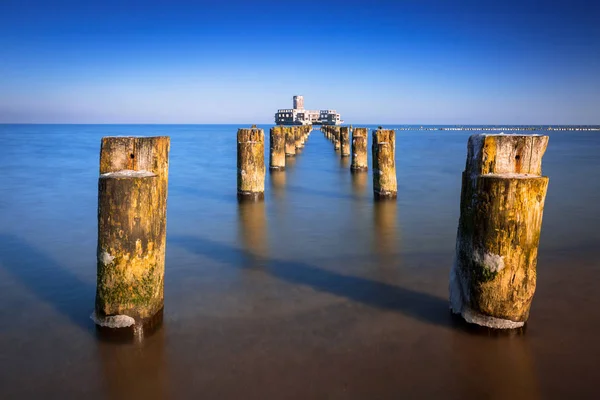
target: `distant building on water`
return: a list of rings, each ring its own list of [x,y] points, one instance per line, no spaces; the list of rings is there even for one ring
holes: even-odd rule
[[[293,109],[279,109],[275,115],[275,123],[279,125],[306,125],[310,124],[317,125],[339,125],[343,122],[339,114],[334,110],[305,110],[303,96],[297,95],[293,97]]]

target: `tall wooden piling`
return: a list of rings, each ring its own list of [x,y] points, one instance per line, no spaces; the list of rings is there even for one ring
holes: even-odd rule
[[[378,129],[373,131],[372,140],[373,176],[373,185],[374,195],[376,199],[397,198],[397,184],[395,164],[395,130]]]
[[[548,143],[548,136],[504,135],[474,135],[469,138],[467,161],[462,180],[461,209],[457,237],[455,261],[450,276],[450,304],[453,312],[461,315],[467,322],[497,329],[520,328],[527,320],[536,285],[537,254],[548,178],[541,175],[541,162]]]
[[[352,156],[351,171],[355,172],[364,171],[368,171],[367,150],[367,128],[354,128],[352,132]]]
[[[285,135],[285,155],[288,157],[292,157],[296,155],[296,146],[295,133],[292,128],[293,127],[284,127]]]
[[[339,128],[340,132],[339,136],[340,138],[340,149],[341,157],[346,157],[350,156],[350,143],[349,128],[347,127],[341,127]]]
[[[264,160],[264,133],[263,129],[252,128],[250,129],[238,129],[237,138],[237,191],[239,200],[260,200],[264,198],[265,165]]]
[[[340,127],[332,127],[333,138],[334,144],[334,149],[336,150],[340,150]]]
[[[295,144],[296,152],[298,152],[298,150],[303,148],[304,146],[303,138],[302,127],[298,126],[293,126],[292,129],[295,140]]]
[[[270,129],[270,157],[269,168],[272,170],[285,170],[285,134],[284,130],[282,126],[275,126]]]
[[[166,212],[168,181],[168,157],[171,140],[167,137],[104,137],[101,144],[98,204],[97,284],[94,320],[100,326],[112,328],[134,327],[139,328],[162,312],[164,301],[164,270],[166,235]]]

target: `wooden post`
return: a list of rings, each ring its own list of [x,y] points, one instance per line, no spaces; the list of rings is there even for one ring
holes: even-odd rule
[[[340,148],[340,128],[338,127],[332,127],[333,129],[333,134],[334,148],[335,150],[339,150]]]
[[[394,130],[377,129],[373,131],[372,144],[373,172],[373,183],[374,195],[376,199],[393,198],[397,198],[397,185],[395,165],[395,134]]]
[[[250,129],[238,129],[237,138],[238,143],[237,146],[237,191],[239,200],[260,200],[264,198],[265,165],[264,160],[264,133],[263,129],[252,128]]]
[[[355,172],[368,170],[367,151],[367,128],[354,128],[352,135],[352,158],[351,171]]]
[[[101,144],[98,207],[97,288],[93,319],[100,327],[121,328],[134,326],[135,331],[162,312],[164,301],[164,270],[166,235],[166,209],[168,182],[168,157],[171,140],[167,137],[104,137]]]
[[[548,143],[548,136],[504,135],[474,135],[469,138],[467,161],[462,180],[461,207],[456,247],[456,255],[450,278],[450,304],[453,312],[461,315],[467,322],[497,329],[519,328],[527,321],[532,300],[535,291],[537,255],[548,178],[541,176],[541,162]]]
[[[347,127],[340,127],[340,143],[341,157],[346,157],[350,156],[350,149],[349,128]]]
[[[282,126],[276,126],[270,129],[270,163],[269,168],[272,170],[285,170],[285,135],[284,130]]]
[[[293,126],[292,129],[294,133],[295,143],[296,152],[299,152],[296,150],[304,148],[303,142],[302,135],[302,128],[298,126]]]
[[[285,134],[285,155],[288,157],[292,157],[296,155],[296,143],[295,139],[294,132],[291,127],[286,127],[284,128]]]

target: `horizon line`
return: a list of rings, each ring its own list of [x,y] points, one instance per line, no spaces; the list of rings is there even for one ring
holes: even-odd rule
[[[270,125],[277,126],[280,124],[268,123],[258,123],[254,122],[244,123],[159,123],[137,122],[75,122],[0,122],[0,125],[167,125],[232,125]],[[540,124],[522,124],[502,123],[498,124],[488,123],[470,123],[466,124],[448,123],[439,123],[435,124],[425,123],[367,123],[362,122],[356,123],[341,124],[336,126],[361,125],[389,125],[412,126],[496,126],[549,126],[591,127],[600,127],[600,123],[594,124],[567,124],[563,123],[557,124],[548,123]],[[317,124],[311,126],[329,126]]]

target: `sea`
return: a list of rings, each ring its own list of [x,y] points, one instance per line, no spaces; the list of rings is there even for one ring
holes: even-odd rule
[[[350,174],[350,158],[342,158],[318,129],[313,130],[304,149],[287,163],[285,172],[266,174],[264,202],[239,204],[236,198],[236,131],[245,125],[0,125],[0,399],[51,398],[120,399],[324,399],[473,398],[500,399],[597,398],[600,350],[600,131],[518,131],[550,135],[542,171],[549,179],[538,258],[537,287],[528,323],[522,331],[507,333],[470,329],[451,316],[448,306],[448,281],[454,255],[462,173],[465,166],[467,139],[479,130],[423,130],[419,127],[384,125],[396,131],[397,201],[374,202],[371,173]],[[96,278],[97,210],[100,141],[103,136],[139,136],[168,135],[171,139],[168,198],[164,312],[161,325],[140,339],[101,335],[90,318],[94,305]],[[258,125],[266,131],[265,159],[268,166],[268,125]]]

